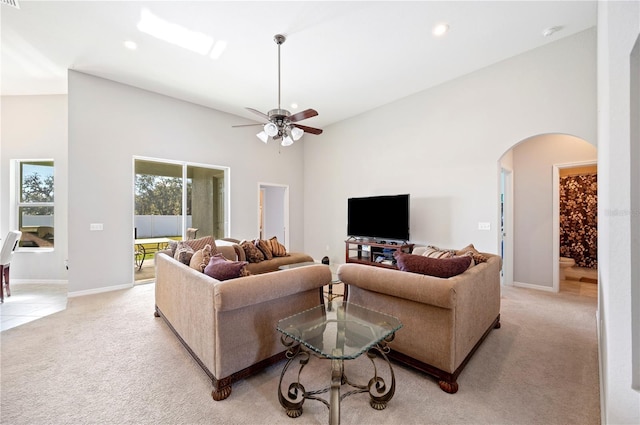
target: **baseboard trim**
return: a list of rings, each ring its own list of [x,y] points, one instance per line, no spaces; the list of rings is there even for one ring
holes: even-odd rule
[[[514,281],[512,286],[525,288],[532,289],[549,292],[556,292],[553,287],[544,286]]]
[[[26,284],[47,284],[64,285],[68,284],[68,280],[41,279],[18,279],[12,278],[10,282],[11,286],[15,285]]]
[[[129,289],[133,287],[133,283],[128,283],[130,284],[125,284],[121,285],[105,287],[81,291],[74,291],[68,293],[68,298],[97,294],[114,291],[125,289]]]

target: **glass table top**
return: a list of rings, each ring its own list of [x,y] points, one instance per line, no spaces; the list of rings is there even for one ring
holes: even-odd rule
[[[397,331],[404,325],[396,318],[352,303],[333,300],[331,306],[321,305],[278,321],[277,330],[292,339],[299,342],[321,356],[331,359],[354,359]]]

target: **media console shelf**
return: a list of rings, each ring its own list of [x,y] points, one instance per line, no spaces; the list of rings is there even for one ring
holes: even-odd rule
[[[372,240],[356,239],[349,239],[345,241],[346,247],[346,263],[357,263],[393,269],[397,269],[393,255],[395,251],[399,250],[406,253],[411,253],[415,244],[405,243],[396,243],[398,244],[376,242]]]

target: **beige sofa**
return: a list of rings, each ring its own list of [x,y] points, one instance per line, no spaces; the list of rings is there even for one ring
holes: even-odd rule
[[[457,378],[475,351],[492,329],[500,327],[500,280],[501,258],[496,255],[483,253],[488,262],[477,264],[459,275],[445,279],[426,275],[351,263],[342,264],[338,270],[338,278],[346,284],[347,299],[351,302],[398,317],[404,325],[390,345],[392,359],[436,377],[443,391],[454,393],[458,390]],[[417,246],[412,253],[420,255],[425,249]]]
[[[331,281],[331,273],[329,268],[321,264],[270,273],[243,277],[223,281],[219,281],[172,258],[169,250],[156,253],[155,315],[164,319],[185,347],[212,380],[213,386],[212,397],[216,400],[222,400],[230,396],[232,383],[284,358],[284,347],[280,342],[280,336],[276,329],[277,321],[288,316],[323,303],[322,287]],[[220,252],[225,253],[228,248],[221,248]]]
[[[280,257],[276,257],[256,263],[248,263],[246,269],[253,274],[259,274],[271,272],[279,270],[280,266],[306,262],[314,262],[313,258],[307,254],[294,252],[288,252],[286,256]],[[239,245],[240,241],[232,238],[224,238],[226,239],[216,240],[216,244],[218,251],[222,253],[226,258],[235,261],[247,261],[245,253],[241,246]]]

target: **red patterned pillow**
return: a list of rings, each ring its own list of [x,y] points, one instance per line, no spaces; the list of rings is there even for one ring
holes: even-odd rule
[[[245,261],[232,261],[228,260],[221,254],[212,255],[208,265],[204,268],[204,273],[213,278],[221,281],[236,278],[247,275],[245,268],[248,263]]]
[[[257,263],[265,260],[264,253],[263,255],[262,251],[255,246],[254,242],[250,241],[243,241],[240,245],[243,250],[245,254],[245,258],[251,263]]]
[[[410,272],[423,274],[443,278],[449,278],[462,273],[469,268],[472,260],[471,256],[467,256],[444,258],[431,258],[420,255],[408,254],[397,251],[393,254],[397,261],[397,265],[400,270]]]

